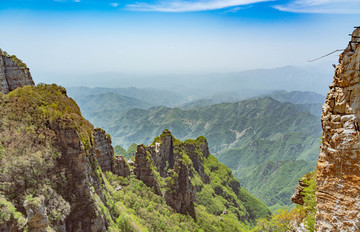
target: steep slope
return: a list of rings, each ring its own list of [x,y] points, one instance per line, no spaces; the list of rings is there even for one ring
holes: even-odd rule
[[[0,97],[0,230],[5,231],[121,231],[200,231],[245,231],[253,224],[257,218],[269,215],[269,211],[266,206],[243,189],[227,167],[221,164],[209,153],[206,140],[202,137],[194,141],[188,140],[183,143],[175,139],[167,130],[154,142],[154,146],[138,145],[134,164],[130,161],[130,168],[124,157],[114,157],[110,136],[101,129],[96,129],[82,117],[79,108],[73,100],[67,97],[65,88],[54,85],[24,86]]]
[[[239,180],[244,188],[253,193],[258,198],[270,206],[271,210],[275,211],[290,205],[290,197],[294,191],[294,186],[297,185],[299,177],[315,169],[316,162],[309,162],[302,160],[284,160],[282,161],[267,161],[259,165],[252,166],[243,170],[241,173],[235,172],[234,174]]]
[[[101,142],[95,141],[93,126],[81,116],[79,108],[72,99],[66,97],[66,91],[61,87],[55,86],[40,85],[36,87],[28,86],[14,90],[8,94],[0,96],[1,109],[0,114],[0,145],[1,149],[0,162],[0,194],[4,201],[14,205],[12,213],[8,218],[17,219],[17,224],[9,226],[8,231],[29,229],[34,232],[36,228],[42,231],[49,226],[57,231],[104,231],[107,225],[107,221],[94,201],[95,197],[104,200],[100,186],[103,181],[96,173],[96,156],[106,155],[100,152],[96,154]],[[7,216],[1,220],[3,226],[6,221]],[[23,223],[26,214],[28,223]]]

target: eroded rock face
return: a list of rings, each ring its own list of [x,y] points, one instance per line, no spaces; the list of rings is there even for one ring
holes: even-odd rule
[[[317,200],[316,231],[360,231],[360,136],[359,132],[360,112],[360,28],[357,28],[352,34],[352,40],[339,58],[339,63],[336,68],[333,82],[327,95],[326,101],[323,106],[321,119],[323,131],[323,140],[317,168],[317,190],[316,194]]]
[[[172,136],[170,131],[166,130],[165,129],[160,137],[160,142],[155,144],[155,146],[148,146],[147,149],[150,153],[154,162],[155,167],[156,166],[162,177],[166,177],[167,173],[167,169],[172,169],[174,165],[175,159],[173,148],[173,136]]]
[[[136,154],[135,158],[135,162],[134,173],[137,179],[138,179],[144,182],[146,186],[153,188],[155,193],[159,195],[161,195],[161,193],[160,188],[152,170],[151,165],[152,167],[152,159],[150,154],[148,154],[144,145],[138,145]]]
[[[307,186],[301,178],[299,181],[298,187],[297,185],[295,192],[291,198],[291,201],[296,204],[303,205],[304,205],[304,202],[303,197],[305,197],[301,194],[304,188],[307,187]]]
[[[121,156],[116,156],[114,159],[113,169],[113,173],[119,175],[119,176],[128,177],[130,176],[130,170],[128,165],[124,158]]]
[[[28,85],[34,85],[34,83],[29,70],[20,60],[13,56],[12,57],[8,55],[0,49],[0,93],[5,94],[19,87],[22,87]]]
[[[194,200],[195,202],[195,189],[190,180],[189,173],[187,166],[184,164],[182,160],[177,160],[175,164],[174,169],[168,171],[168,177],[166,180],[166,189],[164,197],[168,205],[174,209],[177,212],[184,214],[188,214],[195,219]]]
[[[105,203],[105,198],[101,190],[101,178],[93,175],[94,172],[93,167],[96,162],[96,154],[92,151],[95,149],[91,149],[88,157],[85,151],[84,146],[81,140],[79,133],[73,129],[68,128],[66,129],[56,129],[57,142],[61,152],[61,157],[57,165],[58,179],[63,178],[65,179],[64,186],[59,186],[58,193],[71,207],[70,211],[65,219],[66,229],[63,231],[106,231],[107,223],[103,216],[92,199],[96,194]],[[91,186],[94,186],[95,192],[91,191]],[[51,209],[49,205],[45,205],[51,212]],[[59,228],[64,228],[60,224]]]
[[[207,176],[204,170],[204,161],[202,157],[208,157],[209,153],[209,151],[207,146],[207,142],[205,139],[205,142],[200,144],[200,154],[196,152],[196,148],[195,144],[184,144],[186,152],[192,161],[194,168],[199,174],[203,182],[206,184],[210,182],[210,180],[209,176]]]
[[[105,131],[101,129],[97,128],[95,128],[93,133],[94,139],[94,151],[99,164],[102,169],[103,172],[108,171],[112,171],[114,152],[114,150],[111,144],[111,139],[109,135],[107,135]]]

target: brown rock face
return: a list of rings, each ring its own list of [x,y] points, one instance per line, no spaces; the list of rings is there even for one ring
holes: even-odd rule
[[[161,195],[161,193],[160,188],[152,170],[151,165],[152,167],[152,162],[151,155],[147,153],[146,148],[142,145],[138,145],[136,154],[135,159],[135,164],[134,173],[137,179],[138,179],[144,182],[146,186],[153,188],[154,188],[154,192],[159,195]]]
[[[128,165],[124,158],[121,156],[117,156],[114,158],[113,171],[111,171],[115,174],[120,175],[118,176],[129,177],[130,175],[130,170]]]
[[[168,205],[172,207],[176,211],[183,214],[188,214],[195,219],[195,211],[194,207],[195,195],[195,189],[190,180],[189,173],[187,166],[181,160],[177,160],[174,167],[174,170],[168,170],[168,176],[169,176],[166,180],[166,189],[164,197]]]
[[[299,183],[297,187],[296,188],[295,192],[291,198],[291,201],[296,204],[303,205],[304,205],[303,195],[301,194],[304,188],[307,187],[307,186],[302,179],[298,181],[300,182]]]
[[[95,128],[93,133],[94,139],[94,151],[99,164],[102,169],[103,172],[108,171],[112,171],[113,162],[114,152],[113,148],[111,144],[111,139],[106,133],[103,129]]]
[[[323,141],[317,167],[317,190],[316,194],[317,200],[316,231],[360,231],[360,136],[359,132],[360,112],[360,28],[357,28],[352,34],[351,41],[345,50],[340,56],[335,72],[334,80],[330,87],[327,97],[322,109],[323,110],[321,119],[323,131]]]
[[[14,56],[11,56],[4,52],[0,48],[0,93],[6,94],[16,88],[21,87],[28,85],[34,85],[29,69],[18,59]]]

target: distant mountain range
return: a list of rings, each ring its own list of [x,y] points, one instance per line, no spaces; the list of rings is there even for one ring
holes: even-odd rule
[[[127,148],[133,143],[142,144],[150,144],[154,138],[165,129],[169,129],[178,138],[182,140],[204,136],[208,139],[210,151],[218,157],[220,161],[230,167],[243,186],[273,209],[291,205],[290,198],[299,178],[306,173],[314,169],[319,147],[319,138],[321,134],[320,119],[307,110],[313,106],[321,107],[324,96],[312,92],[286,91],[278,91],[268,94],[269,97],[256,98],[237,102],[213,104],[217,99],[205,99],[184,105],[180,108],[173,108],[161,106],[153,106],[145,102],[146,99],[138,99],[122,96],[116,92],[99,93],[98,89],[83,88],[86,92],[95,94],[75,97],[84,115],[92,122],[104,128],[111,136],[114,144]],[[136,97],[136,93],[144,93],[146,90],[136,89],[131,94]],[[170,94],[161,98],[171,100],[175,95]],[[148,91],[148,99],[157,98]],[[69,89],[70,96],[74,89]],[[264,185],[261,189],[259,185]]]
[[[134,87],[144,89],[161,89],[184,96],[192,100],[203,98],[208,98],[218,93],[233,92],[241,95],[243,91],[248,96],[248,92],[271,91],[282,89],[290,91],[310,91],[326,95],[328,88],[328,84],[332,82],[333,68],[327,64],[326,68],[318,69],[311,67],[300,67],[290,66],[268,69],[256,69],[239,72],[225,73],[191,74],[146,74],[108,73],[93,73],[81,75],[73,74],[37,73],[37,79],[40,81],[45,80],[49,83],[49,77],[53,77],[53,81],[67,87],[80,86],[85,85],[87,87],[127,88]]]

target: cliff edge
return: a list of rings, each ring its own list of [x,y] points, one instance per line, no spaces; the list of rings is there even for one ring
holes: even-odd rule
[[[336,67],[333,83],[328,87],[330,88],[325,102],[322,108],[322,114],[321,119],[323,131],[323,136],[321,149],[317,166],[317,190],[316,194],[317,200],[316,227],[316,231],[360,231],[360,225],[360,139],[359,128],[360,115],[360,29],[358,26],[351,35],[351,40],[346,48],[339,58],[339,63]]]
[[[0,50],[0,93],[5,94],[19,87],[22,87],[28,85],[35,85],[32,78],[28,67],[19,59],[14,55],[10,55],[4,51]]]

